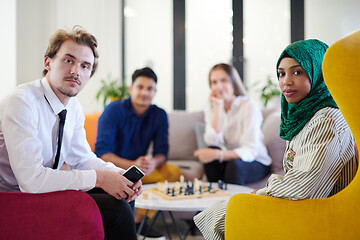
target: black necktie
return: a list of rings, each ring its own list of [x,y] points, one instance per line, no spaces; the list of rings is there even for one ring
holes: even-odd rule
[[[60,120],[59,123],[59,127],[58,140],[57,145],[58,145],[56,154],[55,159],[54,166],[53,164],[53,169],[57,169],[59,162],[61,147],[62,142],[63,132],[66,116],[67,110],[65,109],[58,114]]]

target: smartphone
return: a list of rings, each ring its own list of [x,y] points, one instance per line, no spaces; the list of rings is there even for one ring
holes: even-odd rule
[[[133,165],[134,166],[129,167],[123,174],[124,178],[125,177],[132,182],[135,183],[145,176],[145,174],[137,167]]]

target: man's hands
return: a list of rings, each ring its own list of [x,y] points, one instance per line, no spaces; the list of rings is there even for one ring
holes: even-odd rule
[[[203,149],[199,149],[194,152],[194,156],[199,158],[200,161],[204,163],[208,163],[213,161],[217,159],[219,159],[219,154],[220,150],[216,149],[208,148],[201,148]]]
[[[156,167],[156,159],[151,155],[145,155],[147,156],[142,156],[137,159],[134,163],[134,165],[135,165],[141,169],[145,174],[146,175],[148,175],[154,171]]]
[[[96,187],[100,187],[106,192],[118,199],[124,198],[128,197],[127,202],[135,200],[142,192],[142,184],[141,180],[140,180],[134,184],[126,178],[119,173],[111,171],[105,170],[96,170],[97,178],[96,183]]]

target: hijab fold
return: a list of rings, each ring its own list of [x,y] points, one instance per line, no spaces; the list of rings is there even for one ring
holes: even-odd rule
[[[277,70],[281,60],[285,57],[290,57],[300,64],[309,78],[311,85],[311,89],[308,95],[304,99],[297,103],[293,104],[288,103],[283,95],[281,97],[281,114],[280,137],[289,141],[300,132],[318,110],[327,107],[331,107],[338,108],[328,89],[324,81],[322,71],[322,64],[325,53],[328,47],[325,43],[315,39],[305,40],[292,43],[282,52],[276,66]]]

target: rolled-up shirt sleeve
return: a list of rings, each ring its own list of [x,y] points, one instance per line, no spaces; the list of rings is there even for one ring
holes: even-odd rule
[[[169,145],[168,140],[169,142],[168,135],[169,137],[168,131],[169,125],[167,115],[165,111],[159,109],[160,113],[155,116],[158,118],[156,122],[157,124],[156,130],[154,138],[153,153],[154,155],[158,154],[162,154],[163,155],[167,158],[169,149]]]

